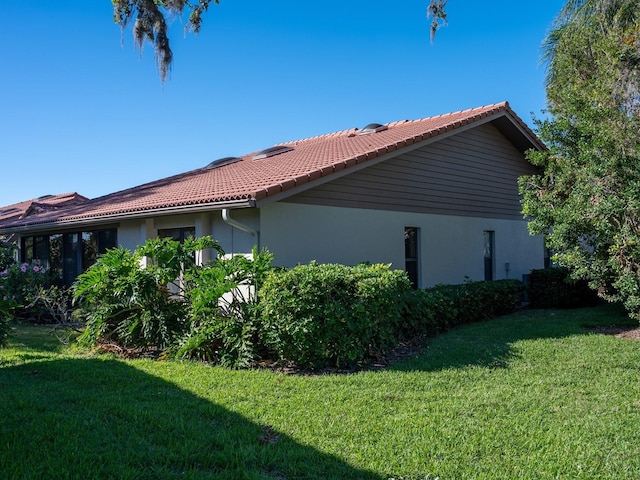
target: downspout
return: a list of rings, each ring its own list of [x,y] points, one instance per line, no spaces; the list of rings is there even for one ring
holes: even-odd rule
[[[229,208],[222,208],[222,217],[225,223],[226,223],[232,227],[248,233],[256,238],[257,248],[260,249],[260,240],[259,233],[255,230],[248,226],[236,220],[231,217]]]

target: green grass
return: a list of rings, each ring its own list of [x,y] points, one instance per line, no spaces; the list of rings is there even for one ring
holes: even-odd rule
[[[234,479],[459,479],[640,478],[640,342],[591,333],[583,326],[630,323],[618,309],[606,306],[593,309],[558,311],[526,311],[485,323],[465,326],[430,340],[424,352],[387,370],[346,375],[293,376],[258,370],[232,371],[200,364],[93,357],[62,347],[45,327],[19,327],[8,349],[0,350],[0,468],[3,478]]]

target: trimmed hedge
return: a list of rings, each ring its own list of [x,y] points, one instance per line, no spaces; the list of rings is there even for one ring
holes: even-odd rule
[[[340,265],[313,263],[271,274],[260,291],[261,326],[260,339],[280,360],[291,362],[302,368],[345,367],[373,358],[394,348],[401,339],[421,335],[434,335],[455,325],[485,320],[514,311],[521,303],[525,287],[523,283],[515,280],[505,280],[493,282],[470,282],[464,285],[440,286],[427,290],[412,290],[405,271],[393,271],[386,265],[362,265],[350,267]]]
[[[348,366],[387,350],[396,345],[403,325],[403,315],[406,296],[411,289],[409,281],[404,271],[392,271],[388,265],[362,265],[351,267],[341,265],[311,263],[273,274],[268,278],[260,291],[262,320],[261,337],[266,346],[274,351],[280,359],[292,362],[305,368],[340,367]]]
[[[571,280],[569,276],[569,271],[565,268],[554,267],[552,268],[532,270],[529,276],[529,282],[528,289],[530,302],[530,306],[534,308],[578,308],[582,307],[593,306],[597,303],[598,299],[596,292],[589,288],[587,282],[583,280],[575,281]]]
[[[499,280],[488,282],[470,282],[460,285],[440,285],[425,291],[431,295],[442,295],[449,303],[449,310],[439,312],[441,328],[480,321],[484,321],[513,312],[520,306],[525,290],[524,284],[517,280]]]

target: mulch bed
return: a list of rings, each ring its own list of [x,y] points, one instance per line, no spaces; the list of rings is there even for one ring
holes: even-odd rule
[[[611,325],[613,326],[605,326],[585,327],[586,329],[599,334],[610,335],[614,336],[618,338],[622,338],[636,340],[640,340],[640,327],[627,325],[621,326]]]

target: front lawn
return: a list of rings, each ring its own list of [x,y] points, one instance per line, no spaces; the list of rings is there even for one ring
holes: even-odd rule
[[[133,479],[399,479],[412,480],[455,479],[640,478],[640,342],[597,333],[584,327],[631,323],[620,311],[609,305],[591,309],[526,311],[483,323],[467,325],[429,340],[423,353],[382,370],[352,374],[290,375],[263,370],[232,370],[195,363],[146,360],[123,361],[111,356],[92,356],[63,347],[48,331],[49,327],[20,326],[10,341],[10,347],[0,351],[0,471],[4,478]]]

